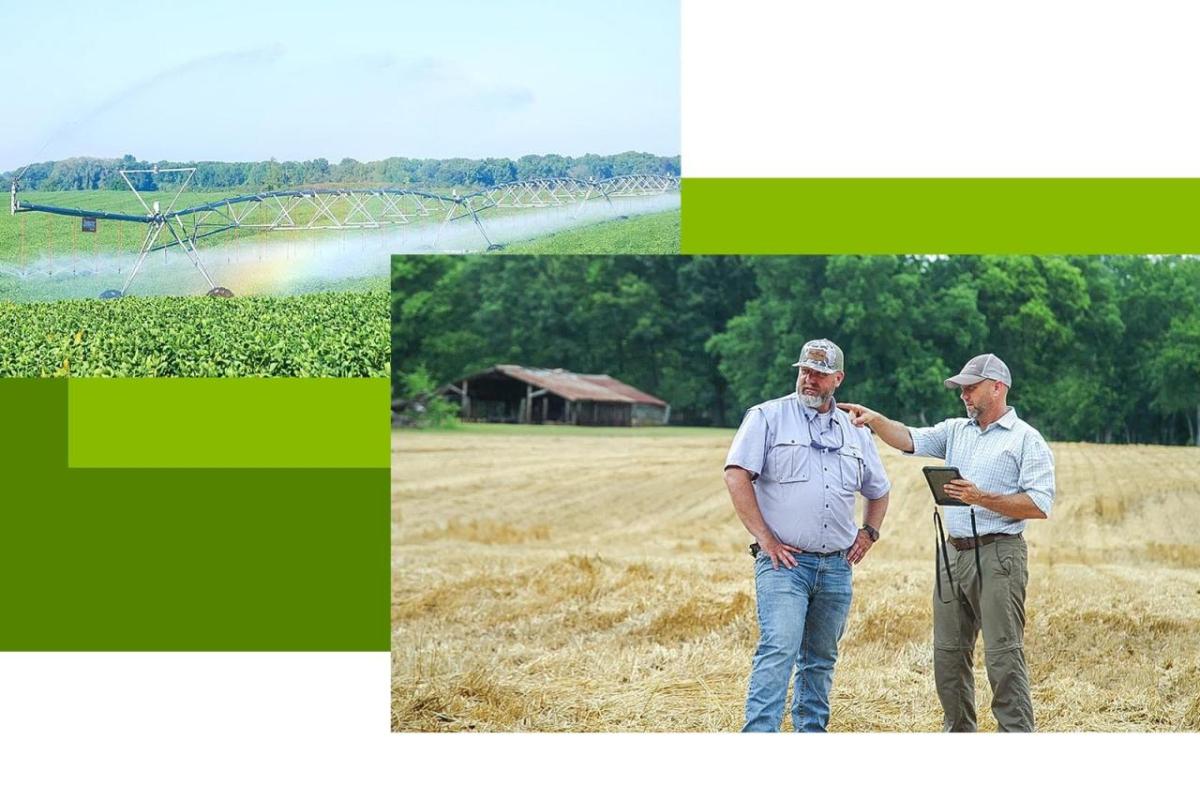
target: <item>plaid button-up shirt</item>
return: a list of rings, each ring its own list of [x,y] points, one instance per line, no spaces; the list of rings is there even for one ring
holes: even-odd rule
[[[982,431],[976,421],[965,418],[950,419],[926,428],[909,428],[916,456],[944,458],[947,466],[957,467],[964,478],[976,484],[981,490],[1005,495],[1025,493],[1042,512],[1049,516],[1055,495],[1054,460],[1050,449],[1038,431],[1018,418],[1016,411],[1011,406],[1003,416]],[[1013,518],[976,506],[976,521],[979,534],[1002,533],[1015,534],[1024,531],[1026,521]],[[971,537],[969,507],[950,506],[944,509],[946,530],[952,537]]]

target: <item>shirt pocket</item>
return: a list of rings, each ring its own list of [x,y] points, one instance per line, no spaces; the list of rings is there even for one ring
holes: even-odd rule
[[[785,430],[780,432],[775,444],[768,453],[768,462],[771,472],[769,477],[781,484],[809,481],[809,454],[811,450],[807,436],[802,439],[791,432]]]
[[[841,450],[839,459],[842,477],[842,485],[845,490],[856,492],[861,489],[864,478],[864,462],[861,446],[847,444]]]

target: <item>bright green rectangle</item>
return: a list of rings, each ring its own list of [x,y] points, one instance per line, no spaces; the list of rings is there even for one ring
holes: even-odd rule
[[[190,378],[69,379],[68,384],[68,465],[73,468],[324,468],[389,467],[389,379]]]
[[[1200,253],[1200,178],[819,178],[729,179],[689,178],[682,182],[682,249],[684,253],[733,254],[940,253]]]

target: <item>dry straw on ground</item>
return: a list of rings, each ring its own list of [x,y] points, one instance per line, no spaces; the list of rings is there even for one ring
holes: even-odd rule
[[[731,431],[698,431],[693,435],[615,436],[608,432],[530,435],[513,426],[501,434],[401,432],[393,438],[392,726],[401,731],[726,731],[739,729],[750,661],[757,634],[749,539],[732,512],[720,474]],[[1026,643],[1038,725],[1042,731],[1200,731],[1200,448],[1054,444],[1060,494],[1051,520],[1031,523]],[[884,537],[855,571],[853,605],[835,676],[830,728],[839,731],[935,731],[941,722],[931,674],[932,511],[919,470],[924,461],[901,457],[884,449],[884,461],[895,485]],[[994,730],[980,641],[975,658],[980,728]]]

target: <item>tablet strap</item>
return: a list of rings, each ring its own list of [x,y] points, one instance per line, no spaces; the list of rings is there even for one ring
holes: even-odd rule
[[[939,600],[943,603],[949,603],[953,598],[954,584],[948,556],[948,547],[941,518],[937,507],[935,506],[933,515],[935,528],[935,583]],[[980,539],[978,533],[974,506],[969,507],[978,583],[982,592],[982,572],[980,552]],[[937,570],[937,562],[939,554],[945,567],[953,596],[948,601],[942,597],[940,578],[940,570]]]
[[[935,580],[938,598],[941,603],[949,603],[954,600],[954,590],[953,575],[950,567],[944,530],[938,509],[935,505],[933,516],[935,527]],[[940,571],[937,564],[939,552],[946,570],[951,590],[951,596],[949,600],[943,598],[940,580]]]
[[[980,551],[980,543],[979,536],[977,531],[975,511],[973,506],[970,507],[970,515],[972,534],[974,541],[974,549],[977,573],[980,590],[982,593],[982,575]]]

